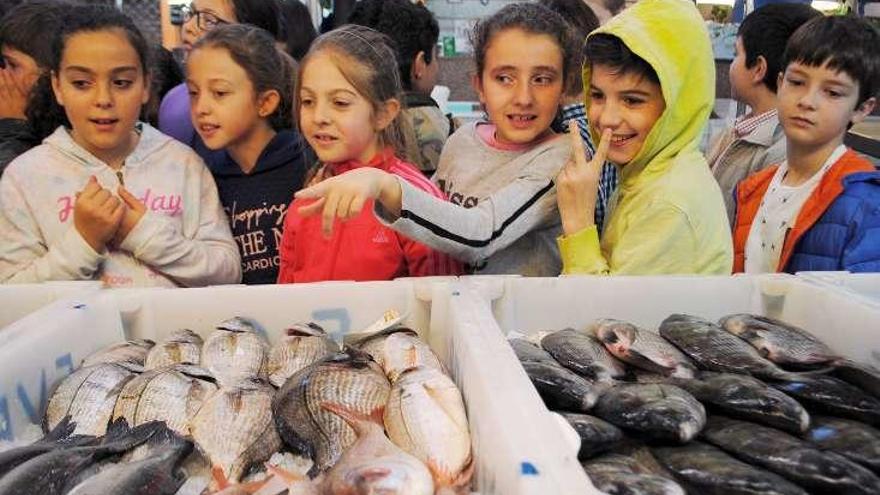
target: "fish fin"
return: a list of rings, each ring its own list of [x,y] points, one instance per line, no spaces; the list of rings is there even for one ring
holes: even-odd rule
[[[326,410],[335,414],[340,417],[356,431],[360,436],[366,429],[363,423],[372,423],[384,427],[384,407],[375,408],[369,415],[351,409],[343,405],[334,402],[322,401],[319,405]]]
[[[429,460],[426,464],[434,477],[437,485],[437,491],[435,495],[445,494],[446,495],[460,495],[471,492],[468,487],[473,477],[475,465],[473,456],[471,452],[466,463],[458,473],[451,473],[445,472],[438,468],[434,463]]]
[[[406,352],[406,356],[405,361],[406,365],[406,369],[414,368],[418,366],[418,349],[414,344],[410,344],[410,345]]]
[[[231,484],[224,472],[222,467],[218,465],[214,464],[211,469],[212,478],[217,488],[217,491],[220,491],[230,486]]]
[[[41,441],[59,441],[68,438],[75,430],[76,426],[76,422],[72,421],[70,415],[68,414],[50,431],[46,435]]]
[[[298,474],[280,467],[281,466],[276,466],[266,462],[264,465],[269,473],[283,480],[287,484],[300,481],[306,481],[309,479],[307,477]]]

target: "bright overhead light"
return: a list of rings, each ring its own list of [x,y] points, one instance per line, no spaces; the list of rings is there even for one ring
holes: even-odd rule
[[[840,2],[833,0],[814,0],[811,4],[812,7],[818,10],[822,11],[826,11],[837,10],[840,6]]]

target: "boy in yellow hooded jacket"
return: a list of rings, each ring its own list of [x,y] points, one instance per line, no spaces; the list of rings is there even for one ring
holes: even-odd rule
[[[599,148],[591,162],[577,151],[556,178],[558,201],[564,234],[557,239],[563,263],[563,273],[612,274],[730,274],[733,265],[732,241],[721,192],[697,146],[714,103],[715,70],[709,36],[703,20],[691,0],[641,0],[592,33],[586,41],[584,73],[585,97],[594,142],[601,136]],[[620,185],[609,206],[611,211],[600,242],[593,216],[599,173],[606,158],[620,167]],[[571,134],[575,150],[582,146],[577,131]]]

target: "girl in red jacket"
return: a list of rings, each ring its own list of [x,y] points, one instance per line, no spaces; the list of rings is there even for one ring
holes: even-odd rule
[[[445,197],[414,165],[398,157],[415,155],[408,124],[401,114],[401,85],[393,51],[386,36],[367,27],[348,25],[317,38],[301,64],[295,95],[300,130],[316,153],[320,162],[309,181],[310,185],[359,167],[375,167],[403,178],[413,185],[438,197]],[[322,210],[325,202],[339,202],[339,197],[330,196],[319,200],[295,199],[288,210],[282,235],[279,283],[305,282],[329,280],[389,280],[397,277],[458,274],[461,270],[459,262],[407,238],[380,223],[372,213],[372,205],[339,205],[340,210],[356,212],[335,220],[331,233],[322,230],[322,216],[307,213]]]

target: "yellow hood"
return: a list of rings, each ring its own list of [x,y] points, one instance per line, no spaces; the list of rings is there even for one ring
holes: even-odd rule
[[[697,151],[702,131],[707,123],[714,102],[715,75],[713,54],[707,28],[695,5],[689,0],[641,0],[589,35],[603,33],[613,35],[621,39],[629,49],[653,67],[660,81],[666,108],[655,124],[638,154],[621,169],[621,185],[625,190],[638,183],[650,182],[665,172],[671,165],[672,160],[683,151]],[[590,65],[585,63],[583,70],[586,106],[590,105],[589,93]],[[598,136],[594,134],[594,142],[598,142]]]

